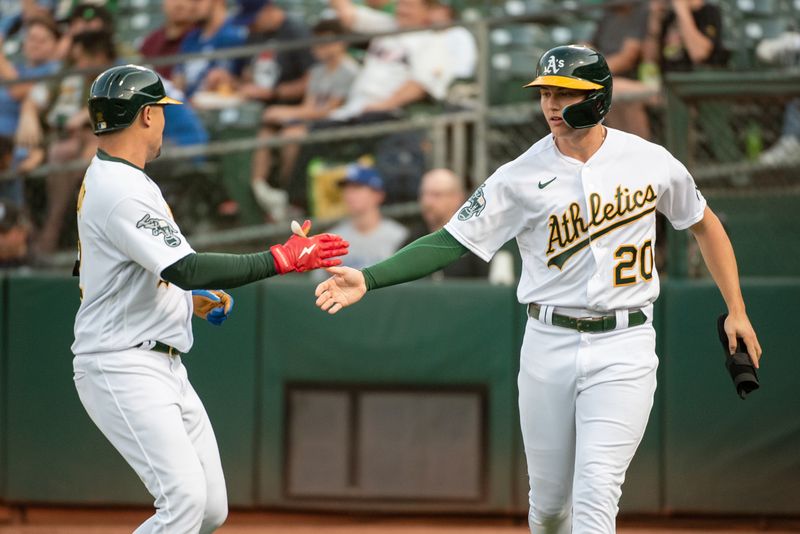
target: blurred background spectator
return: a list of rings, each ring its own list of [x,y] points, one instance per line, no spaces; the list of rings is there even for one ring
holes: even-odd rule
[[[25,25],[21,60],[13,63],[0,54],[0,80],[6,81],[19,80],[52,74],[59,70],[60,63],[54,59],[59,36],[58,29],[52,19],[43,17],[29,19]],[[27,98],[34,83],[19,83],[5,87],[0,87],[0,136],[9,140],[16,134],[23,101]],[[44,151],[40,146],[12,146],[12,156],[7,169],[12,169],[21,174],[28,173],[44,161]],[[20,178],[0,184],[0,190],[4,191],[3,196],[7,199],[12,198],[19,206],[23,206],[23,184]],[[3,41],[0,37],[0,49]]]
[[[444,36],[439,32],[422,30],[402,34],[373,38],[369,44],[362,69],[356,79],[344,105],[328,116],[335,120],[380,120],[393,117],[407,105],[430,98],[442,100],[454,76]],[[369,33],[427,26],[431,24],[431,8],[435,5],[435,0],[398,0],[394,16],[368,7],[355,5],[349,0],[331,0],[331,4],[345,28],[359,33]]]
[[[649,50],[650,57],[656,60],[662,73],[694,70],[699,66],[725,66],[728,55],[722,44],[722,17],[718,7],[703,0],[653,0],[648,24]]]
[[[359,66],[347,53],[346,44],[340,40],[313,46],[313,54],[317,62],[309,70],[307,89],[302,103],[297,105],[271,105],[263,113],[263,126],[259,131],[259,138],[267,138],[279,133],[283,138],[301,137],[307,133],[307,122],[323,118],[343,103],[358,72]],[[288,196],[286,192],[289,188],[300,146],[288,143],[281,148],[279,169],[277,175],[277,189],[269,185],[269,178],[272,167],[271,151],[268,147],[254,151],[252,167],[252,186],[255,197],[262,209],[275,220],[285,219]],[[314,37],[331,37],[341,35],[344,31],[340,23],[333,18],[318,23],[313,30]]]
[[[760,155],[761,162],[773,165],[800,158],[800,98],[793,98],[784,109],[782,127],[780,137],[774,145]],[[760,42],[756,50],[758,58],[766,63],[789,68],[800,66],[800,34],[796,31],[787,31],[772,39],[766,39]]]
[[[604,11],[604,15],[599,21],[591,45],[604,55],[614,78],[613,96],[615,101],[605,121],[608,126],[633,133],[647,139],[651,138],[644,101],[619,101],[619,96],[645,90],[646,86],[638,80],[648,22],[649,9],[646,3],[612,6]]]
[[[454,78],[463,80],[473,78],[478,60],[478,51],[475,39],[471,32],[463,27],[454,27],[443,30],[451,70]],[[430,24],[449,24],[455,22],[457,18],[453,7],[446,0],[442,0],[429,7]]]
[[[34,18],[51,18],[55,1],[51,0],[0,0],[0,39],[4,39],[22,29],[27,22]]]
[[[237,92],[241,97],[266,103],[289,104],[296,104],[303,100],[308,82],[308,71],[314,61],[310,51],[305,48],[278,51],[264,50],[252,59],[244,70],[243,75],[244,82]],[[304,22],[288,16],[285,10],[270,0],[239,0],[240,12],[234,19],[234,23],[249,27],[249,34],[247,44],[263,44],[271,42],[283,42],[308,38],[312,35]]]
[[[79,3],[70,12],[67,22],[67,27],[60,40],[56,54],[58,59],[68,60],[72,45],[72,41],[75,36],[82,33],[92,31],[98,32],[103,31],[113,36],[114,34],[114,26],[113,17],[110,11],[101,5],[89,3]]]
[[[408,229],[398,222],[383,216],[380,209],[385,197],[383,180],[373,168],[357,165],[350,165],[345,178],[340,185],[343,190],[343,199],[347,214],[345,220],[335,225],[330,232],[340,235],[350,243],[349,252],[343,259],[344,265],[358,269],[363,268],[387,258],[400,248],[408,236]],[[320,275],[325,276],[324,272]]]
[[[425,235],[439,230],[446,224],[465,202],[467,198],[467,192],[464,180],[448,169],[433,169],[425,174],[422,178],[419,193],[419,204],[421,216],[423,222],[413,227],[409,238],[405,245]],[[489,264],[485,262],[470,252],[457,261],[449,265],[444,269],[432,275],[432,279],[457,278],[486,278],[489,273]]]
[[[20,80],[53,74],[60,68],[60,63],[54,59],[59,36],[56,24],[49,18],[40,17],[30,19],[25,25],[22,57],[20,61],[12,63],[5,56],[0,54],[0,80],[5,81]],[[0,136],[13,136],[17,130],[22,101],[24,101],[33,86],[32,82],[0,87]],[[0,48],[2,48],[2,38],[0,38]]]
[[[192,0],[198,27],[189,32],[182,41],[179,52],[186,53],[211,52],[217,50],[243,45],[247,37],[247,30],[228,19],[226,4],[225,0]],[[234,90],[234,78],[237,74],[236,61],[229,59],[208,59],[200,57],[178,65],[173,69],[173,83],[190,99],[200,90],[231,95]]]
[[[67,162],[79,159],[88,161],[96,152],[96,138],[91,132],[87,105],[88,91],[93,78],[116,58],[112,35],[104,31],[88,31],[73,36],[69,57],[69,65],[76,69],[90,69],[87,75],[76,74],[65,77],[56,85],[44,82],[36,85],[23,103],[17,135],[20,144],[31,150],[43,146],[45,135],[42,124],[47,128],[47,162],[55,168]],[[51,253],[57,246],[65,216],[83,175],[82,169],[64,172],[49,172],[47,180],[47,213],[37,241],[37,251],[41,253]]]
[[[648,60],[658,65],[661,75],[672,73],[725,67],[730,53],[723,47],[722,36],[723,30],[721,13],[718,7],[703,0],[652,0],[648,27],[648,39],[645,46],[645,55]],[[706,139],[711,150],[718,161],[728,161],[740,157],[742,153],[729,124],[729,108],[724,104],[709,101],[698,104],[699,120],[715,132]]]
[[[194,29],[197,19],[193,0],[163,0],[164,24],[146,36],[139,49],[140,54],[145,58],[152,58],[173,55],[179,53],[183,39]],[[154,68],[163,78],[171,78],[174,65],[163,65]]]

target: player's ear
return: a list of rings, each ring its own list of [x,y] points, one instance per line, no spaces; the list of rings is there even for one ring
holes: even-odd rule
[[[152,106],[144,106],[141,110],[140,115],[140,119],[145,127],[149,127],[152,123],[153,119],[152,114]]]

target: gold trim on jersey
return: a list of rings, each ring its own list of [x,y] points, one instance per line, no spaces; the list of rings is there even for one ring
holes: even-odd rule
[[[592,234],[572,247],[567,249],[552,257],[547,263],[548,267],[556,266],[561,270],[568,259],[573,255],[589,245],[590,242],[595,240],[610,232],[635,221],[655,211],[655,206],[652,207],[624,220],[619,221]]]
[[[613,230],[639,219],[655,210],[655,205],[633,215],[636,211],[656,202],[657,195],[652,185],[648,185],[646,188],[633,191],[618,185],[611,202],[603,203],[602,197],[597,193],[590,194],[588,199],[589,215],[588,220],[583,216],[580,203],[574,202],[560,215],[552,214],[548,219],[549,237],[546,255],[551,257],[547,262],[548,267],[557,266],[560,270],[572,255],[589,245],[590,241],[598,238]],[[599,227],[603,228],[592,233],[592,230]],[[616,221],[609,225],[604,226],[611,221]]]

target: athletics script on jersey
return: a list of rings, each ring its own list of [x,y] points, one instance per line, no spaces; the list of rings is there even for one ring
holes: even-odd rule
[[[560,215],[553,214],[548,218],[549,237],[546,255],[551,256],[547,263],[548,267],[562,268],[569,258],[589,245],[593,241],[613,231],[642,218],[655,211],[656,207],[657,195],[652,185],[648,185],[646,188],[633,191],[618,185],[611,202],[604,202],[599,193],[592,193],[589,197],[589,218],[583,216],[580,203],[574,202]]]
[[[177,230],[167,221],[163,219],[153,218],[148,214],[145,214],[136,224],[136,228],[150,230],[153,236],[163,235],[164,237],[165,244],[171,247],[178,247],[181,243],[181,239],[177,234]]]

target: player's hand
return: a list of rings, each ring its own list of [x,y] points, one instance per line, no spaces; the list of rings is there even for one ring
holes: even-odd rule
[[[311,227],[311,222],[307,219],[302,226],[293,220],[291,226],[294,235],[284,244],[272,246],[270,250],[273,256],[278,274],[285,274],[293,271],[304,272],[322,267],[326,268],[341,265],[342,261],[338,258],[347,254],[349,243],[337,235],[328,233],[319,234],[311,237],[307,237]]]
[[[762,350],[750,321],[745,313],[730,313],[726,319],[724,326],[728,339],[728,345],[730,354],[735,354],[737,346],[737,337],[741,337],[745,344],[748,353],[755,367],[759,369],[759,360],[762,354]]]
[[[333,276],[317,286],[315,293],[317,306],[330,314],[334,314],[343,308],[356,303],[363,297],[367,290],[363,272],[347,267],[334,267],[326,269]]]
[[[221,325],[227,318],[231,312],[234,304],[234,299],[228,294],[221,290],[192,290],[192,297],[194,309],[194,314],[203,319],[216,326]]]

